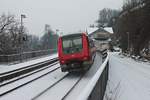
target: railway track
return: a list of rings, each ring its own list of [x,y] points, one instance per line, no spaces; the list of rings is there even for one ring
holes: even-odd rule
[[[56,85],[61,81],[66,78],[69,74],[67,74],[61,78],[57,81],[51,85],[43,91],[31,99],[34,100],[35,100],[45,93],[50,89]]]
[[[35,64],[28,66],[23,67],[18,69],[13,70],[1,73],[0,74],[0,83],[1,83],[8,80],[18,77],[18,76],[26,74],[35,70],[41,68],[45,66],[53,63],[59,60],[57,59],[59,58],[56,58],[49,60]]]
[[[40,97],[51,89],[58,85],[59,84],[63,81],[67,80],[67,79],[70,75],[70,73],[67,74],[51,85],[43,91],[37,95],[33,98],[30,100],[42,100],[38,98],[40,98]],[[76,81],[75,79],[75,81],[69,88],[61,98],[60,96],[61,100],[65,100],[66,98],[69,94],[75,87],[80,81],[84,75],[85,74],[81,74],[78,78]],[[58,91],[59,91],[59,90],[58,89]],[[57,91],[56,92],[57,94]],[[56,100],[57,100],[57,99],[56,98]]]
[[[7,85],[19,80],[27,77],[39,72],[49,68],[50,67],[54,66],[55,65],[59,63],[57,62],[53,63],[51,65],[42,67],[29,73],[21,75],[21,76],[14,78],[10,80],[4,82],[0,84],[0,87]]]
[[[76,99],[71,97],[76,97],[84,87],[97,70],[98,66],[91,67],[93,68],[88,71],[83,73],[67,73],[69,72],[63,73],[61,72],[60,65],[56,62],[48,66],[42,67],[42,68],[37,70],[29,75],[23,74],[27,77],[24,77],[13,82],[6,84],[3,83],[3,86],[1,83],[0,90],[0,100],[7,100],[13,97],[14,98],[25,100],[47,100],[51,99],[56,100],[69,100]],[[94,62],[93,65],[97,65],[98,64]],[[95,60],[98,62],[99,62],[99,60]]]
[[[65,100],[66,98],[69,94],[75,87],[80,81],[84,75],[82,75],[77,81],[70,89],[63,97],[61,100]]]
[[[27,75],[19,79],[12,82],[11,81],[11,85],[10,83],[0,85],[0,97],[1,97],[7,94],[12,92],[13,91],[18,89],[28,84],[41,78],[59,69],[61,67],[59,65],[52,68],[53,65],[54,67],[53,63],[52,65],[46,66],[45,69],[38,70],[36,73],[35,71],[33,75],[33,73],[29,75]]]

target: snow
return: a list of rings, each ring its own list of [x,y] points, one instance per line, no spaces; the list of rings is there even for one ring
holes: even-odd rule
[[[69,90],[73,85],[74,84],[75,84],[80,77],[80,74],[72,74],[70,75],[66,78],[63,80],[58,84],[45,93],[46,94],[40,95],[42,96],[36,99],[38,100],[47,100],[51,99],[56,100],[61,100],[62,98]],[[86,83],[90,82],[91,78],[92,79],[96,72],[99,68],[102,63],[102,60],[99,54],[100,53],[97,53],[95,59],[94,63],[92,67],[90,69],[83,77],[80,81],[71,92],[65,99],[66,100],[77,100],[77,97],[81,94],[88,84]],[[58,74],[60,74],[59,72]]]
[[[57,52],[56,54],[46,55],[48,56],[43,56],[43,57],[32,60],[21,63],[12,65],[0,65],[0,73],[4,73],[9,71],[17,69],[31,65],[42,62],[48,60],[58,57],[58,56]]]
[[[123,55],[118,55],[118,53],[111,53],[111,55],[109,59],[109,77],[107,87],[104,98],[104,100],[149,100],[150,98],[150,66],[148,63],[138,62],[130,58],[122,56]]]
[[[53,70],[58,67],[59,67],[59,64],[56,65],[52,67],[49,67],[49,68],[39,72],[32,75],[19,80],[14,82],[11,84],[9,84],[0,88],[0,94],[1,94],[6,91],[13,89],[15,87],[17,87],[31,80],[33,80],[37,78],[37,77],[41,77],[40,76],[45,74],[52,70]],[[47,67],[47,66],[46,65],[46,67]]]
[[[98,53],[97,53],[93,64],[89,71],[87,72],[77,85],[72,91],[70,94],[69,92],[69,94],[65,100],[78,100],[78,98],[80,98],[82,92],[84,92],[88,85],[89,82],[90,84],[90,82],[94,76],[95,74],[101,66],[102,62],[102,59],[100,54]]]
[[[114,33],[112,27],[106,27],[103,29],[110,33]]]
[[[0,97],[0,100],[30,100],[34,97],[38,95],[38,94],[42,92],[50,86],[52,85],[60,79],[66,75],[68,74],[66,73],[61,73],[61,70],[59,69],[55,71],[35,81],[31,82],[31,83],[24,86],[4,96]],[[50,69],[54,69],[54,68],[59,66],[59,64],[58,64],[54,66]],[[35,78],[37,76],[35,75],[34,75]],[[20,84],[20,83],[21,82],[17,83]],[[33,79],[33,75],[32,77]],[[29,79],[30,81],[30,78]]]
[[[120,53],[110,53],[109,56],[109,77],[106,92],[104,98],[104,100],[149,100],[150,98],[150,63],[140,62],[142,61],[136,61],[132,59],[118,54]],[[37,80],[14,91],[9,94],[5,95],[7,96],[0,97],[1,100],[11,100],[9,99],[16,100],[14,99],[23,100],[30,100],[37,95],[60,79],[66,75],[68,74],[66,73],[62,73],[60,69],[59,69]],[[77,99],[79,95],[83,92],[85,88],[87,88],[88,84],[94,76],[95,74],[98,70],[101,65],[102,61],[102,60],[99,54],[97,53],[93,66],[90,69],[84,76],[81,80],[77,85],[67,97],[66,100],[73,100]],[[77,81],[79,77],[73,76],[69,76],[62,81],[56,86],[51,90],[48,91],[38,99],[51,99],[56,100],[62,98],[62,97],[73,85]],[[23,83],[26,81],[36,77],[41,74],[39,73],[24,79],[12,84],[7,87],[3,87],[0,91],[6,90]],[[54,54],[54,55],[41,58],[42,59],[48,59],[52,57],[56,57],[57,55],[58,54]],[[59,64],[56,65],[50,68],[50,70],[55,68],[59,66]],[[49,70],[44,71],[40,73],[44,73],[48,71]]]
[[[95,86],[97,82],[105,68],[108,61],[108,55],[107,57],[96,73],[90,81],[89,83],[88,81],[88,83],[84,90],[79,96],[77,100],[87,100]]]
[[[56,85],[50,89],[45,93],[38,98],[34,100],[51,100],[49,99],[58,100],[62,100],[62,98],[66,95],[69,90],[70,92],[70,89],[75,85],[73,84],[77,84],[76,83],[80,78],[82,74],[77,74],[79,75],[75,74],[77,75],[70,74],[69,76],[61,81]]]
[[[99,29],[97,27],[91,28],[91,27],[87,29],[88,36],[90,34],[91,34],[97,30]]]
[[[96,27],[92,28],[94,27],[89,27],[91,28],[87,28],[87,31],[88,35],[89,35],[98,30],[98,28]],[[105,27],[104,30],[108,32],[113,34],[114,33],[112,27]]]
[[[53,84],[57,81],[69,73],[65,72],[67,73],[61,72],[61,70],[59,69],[47,75],[20,88],[4,96],[0,97],[0,100],[30,100],[37,96],[38,94],[42,92]],[[60,100],[70,89],[77,81],[80,77],[80,74],[71,74],[61,81],[56,85],[47,91],[39,98],[35,98],[35,99],[46,100]],[[75,87],[69,94],[65,100],[76,100],[77,98],[80,94],[86,87],[88,82],[90,82],[90,81],[93,77],[101,65],[102,61],[101,56],[98,52],[95,59],[95,60],[92,67],[90,69],[83,77],[80,81]],[[0,90],[2,91],[7,89],[5,88],[9,89],[20,84],[32,79],[36,77],[41,73],[44,73],[48,71],[46,70],[42,72],[41,72],[27,78],[21,80],[17,82],[10,85],[9,86],[2,89],[2,87]],[[59,66],[59,64],[56,65],[51,67],[50,70],[55,68]]]

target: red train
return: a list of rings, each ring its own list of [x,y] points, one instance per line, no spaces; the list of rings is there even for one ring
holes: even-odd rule
[[[87,33],[78,33],[76,34],[71,34],[59,37],[58,44],[58,54],[59,60],[61,67],[62,72],[69,71],[69,72],[72,71],[84,70],[89,69],[89,67],[93,62],[94,57],[96,49],[94,45],[94,42],[90,39],[88,37],[86,34]]]

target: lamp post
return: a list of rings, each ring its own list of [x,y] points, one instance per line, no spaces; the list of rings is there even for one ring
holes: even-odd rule
[[[128,40],[128,51],[130,55],[130,43],[129,32],[127,32]]]
[[[59,37],[58,31],[59,33],[59,29],[56,29],[56,33]]]
[[[22,34],[23,26],[23,18],[26,18],[26,15],[22,14],[21,15],[21,32]]]
[[[22,63],[22,49],[23,47],[22,45],[23,41],[22,43],[23,39],[22,41],[23,37],[23,18],[26,18],[26,15],[22,14],[21,15],[21,24],[20,29],[21,27],[20,32],[20,60]]]

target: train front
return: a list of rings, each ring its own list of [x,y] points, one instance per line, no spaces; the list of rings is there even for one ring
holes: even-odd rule
[[[61,65],[61,68],[62,72],[69,71],[69,72],[72,71],[76,71],[86,69],[85,66],[85,65],[89,65],[89,63],[91,59],[89,51],[88,43],[88,39],[86,35],[84,34],[70,34],[72,35],[67,35],[59,38],[58,47],[59,60]]]

